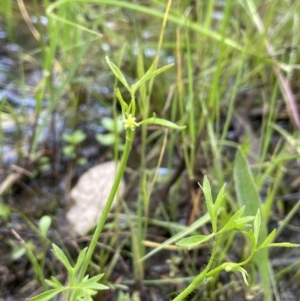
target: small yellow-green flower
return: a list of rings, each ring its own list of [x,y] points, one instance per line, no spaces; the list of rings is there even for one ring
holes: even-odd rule
[[[132,130],[136,129],[134,128],[140,125],[134,121],[137,119],[131,115],[133,114],[129,114],[127,118],[125,116],[123,119],[124,128],[127,130],[129,127]]]
[[[86,290],[89,295],[92,296],[96,294],[96,291],[92,289],[88,289]]]

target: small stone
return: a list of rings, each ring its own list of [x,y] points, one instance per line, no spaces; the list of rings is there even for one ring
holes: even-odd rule
[[[117,164],[113,161],[109,161],[93,167],[81,176],[77,184],[70,192],[70,197],[72,201],[72,205],[66,215],[68,221],[70,225],[70,231],[75,233],[71,236],[82,236],[92,229],[96,226],[102,213],[112,187],[115,180],[115,176],[117,171]],[[119,198],[123,196],[125,188],[125,181],[122,179],[119,186],[118,193]],[[111,207],[112,210],[116,203],[116,198],[115,198]]]

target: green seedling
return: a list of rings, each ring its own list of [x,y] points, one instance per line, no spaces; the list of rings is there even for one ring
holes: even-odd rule
[[[50,217],[46,215],[42,217],[39,221],[39,227],[40,233],[43,238],[47,239],[47,234],[52,222],[51,217]]]
[[[9,207],[4,204],[4,203],[0,201],[0,220],[2,219],[6,221],[10,218],[10,211]]]
[[[13,260],[17,260],[19,259],[28,252],[32,253],[31,254],[30,257],[36,257],[33,253],[32,251],[34,247],[34,246],[31,242],[23,243],[22,241],[21,245],[16,245],[13,247],[13,251],[11,253],[11,259]],[[48,231],[50,227],[52,222],[51,217],[44,215],[39,221],[38,228],[36,229],[42,239],[45,243],[45,253],[47,248],[47,243],[49,243],[49,241],[47,237]]]
[[[38,164],[39,169],[41,172],[45,172],[49,171],[51,167],[50,162],[50,161],[49,157],[45,156],[42,156],[39,160],[38,162],[39,166]]]
[[[62,138],[67,144],[67,145],[63,147],[63,154],[70,158],[74,159],[77,157],[77,153],[76,155],[78,145],[83,142],[86,138],[86,134],[81,130],[75,130],[73,133],[69,134],[63,134]],[[78,157],[77,160],[77,164],[81,165],[85,165],[87,163],[86,162],[85,158],[81,157]]]
[[[12,250],[10,254],[10,259],[14,261],[16,261],[23,257],[26,253],[26,248],[24,246],[20,245],[14,245]]]
[[[86,254],[87,248],[83,249],[80,253],[76,263],[73,267],[61,249],[53,243],[53,252],[55,257],[61,262],[68,272],[69,282],[67,285],[62,284],[57,278],[51,276],[51,280],[45,280],[47,284],[53,288],[35,297],[28,299],[34,301],[44,301],[49,300],[54,297],[60,293],[62,293],[67,297],[73,295],[76,300],[88,300],[93,301],[92,296],[99,290],[104,290],[109,288],[103,284],[99,284],[98,281],[102,278],[103,274],[98,275],[94,277],[90,278],[86,276],[81,280],[77,279],[77,275]]]
[[[26,255],[32,266],[35,277],[42,287],[46,290],[46,283],[44,277],[43,270],[44,270],[46,254],[49,247],[50,241],[47,236],[49,230],[52,222],[51,218],[48,216],[43,216],[39,221],[38,227],[28,221],[30,226],[40,237],[42,241],[42,248],[37,251],[35,244],[31,241],[25,242],[12,228],[12,233],[17,239],[19,243],[14,243],[12,247],[13,249],[10,255],[11,260],[15,261]]]
[[[105,134],[97,134],[95,138],[101,145],[108,146],[112,146],[117,140],[118,136],[124,129],[122,121],[120,118],[116,119],[111,118],[107,117],[103,117],[101,121],[102,126],[109,132]],[[125,146],[121,144],[117,146],[122,150]]]
[[[140,298],[138,292],[134,292],[131,297],[129,293],[126,293],[122,291],[121,290],[118,294],[118,301],[140,301]]]

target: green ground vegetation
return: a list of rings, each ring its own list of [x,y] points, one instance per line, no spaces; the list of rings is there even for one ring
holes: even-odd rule
[[[299,207],[299,132],[300,126],[298,93],[299,63],[298,38],[300,1],[256,0],[192,1],[178,0],[160,1],[68,0],[28,2],[8,0],[1,7],[1,17],[9,42],[18,42],[18,20],[25,20],[35,41],[34,45],[18,54],[20,73],[25,76],[26,65],[30,64],[42,70],[42,75],[34,90],[34,126],[30,136],[26,160],[33,160],[42,149],[41,137],[57,112],[64,116],[73,132],[60,137],[69,144],[54,149],[62,154],[69,147],[69,160],[80,161],[76,158],[77,148],[88,136],[80,127],[78,112],[81,104],[90,105],[93,98],[112,113],[105,119],[109,134],[98,134],[94,141],[108,146],[107,156],[120,161],[116,180],[99,223],[85,249],[81,244],[76,256],[70,256],[62,238],[59,247],[46,236],[54,225],[49,225],[49,218],[40,216],[40,225],[33,217],[6,203],[7,191],[2,193],[0,211],[4,221],[9,224],[11,212],[18,212],[22,218],[41,239],[42,248],[14,233],[19,242],[20,257],[25,256],[31,265],[34,280],[30,287],[43,288],[29,300],[54,300],[59,293],[64,293],[69,300],[92,300],[92,296],[105,299],[112,290],[111,300],[154,300],[142,293],[144,287],[167,287],[160,293],[165,300],[219,300],[223,296],[233,296],[238,285],[238,296],[251,296],[256,300],[286,300],[279,282],[293,271],[295,275],[289,278],[290,284],[299,280],[296,271],[300,263],[297,259],[289,266],[273,267],[272,258],[278,258],[278,253],[270,254],[270,248],[284,248],[279,259],[295,256],[300,237],[299,233],[297,212]],[[116,211],[110,214],[110,207],[121,179],[125,174],[127,184],[135,187],[134,200],[121,200]],[[20,115],[8,101],[1,101],[1,122],[9,119],[22,128],[29,113],[24,109]],[[151,263],[169,249],[167,262],[172,273],[157,275],[156,279],[148,276]],[[184,167],[161,200],[157,194],[163,183],[159,174],[163,167],[170,178],[181,160]],[[130,257],[130,277],[120,275],[121,281],[114,282],[122,256]],[[51,248],[59,263],[51,267],[51,281],[45,264]],[[165,230],[165,241],[153,242],[150,233],[152,228]],[[69,284],[62,283],[57,276],[57,265],[64,266],[69,278]],[[23,157],[24,139],[19,133],[16,147],[19,158]],[[95,91],[95,84],[111,90],[105,97]],[[96,247],[102,233],[110,234],[102,239],[109,249]],[[130,157],[133,151],[137,154],[138,164],[131,166]],[[25,78],[12,79],[25,87]],[[287,195],[294,196],[293,202],[285,203]],[[187,197],[186,205],[181,205],[182,193]],[[126,217],[125,227],[119,223],[121,216]],[[4,146],[5,134],[1,131],[0,138]],[[277,231],[269,228],[276,222]],[[33,22],[31,16],[37,16],[37,22]],[[41,176],[42,170],[32,176]],[[181,210],[189,217],[184,219]],[[290,233],[283,238],[281,233]]]

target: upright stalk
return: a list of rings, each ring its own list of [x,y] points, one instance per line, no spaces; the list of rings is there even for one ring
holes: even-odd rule
[[[130,128],[128,128],[126,134],[126,139],[124,151],[121,160],[120,165],[117,172],[116,177],[107,201],[100,219],[92,238],[91,242],[81,268],[79,276],[79,282],[83,279],[87,270],[89,264],[99,238],[102,232],[108,215],[113,201],[117,193],[118,188],[124,172],[130,152],[132,141],[136,132]]]
[[[177,297],[172,300],[175,301],[180,301],[185,300],[186,297],[196,289],[203,280],[204,280],[208,273],[213,263],[217,253],[219,237],[216,237],[211,256],[209,261],[207,265],[203,271],[197,276],[194,279],[189,286],[180,293]]]

